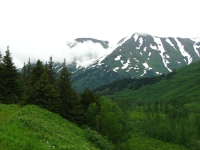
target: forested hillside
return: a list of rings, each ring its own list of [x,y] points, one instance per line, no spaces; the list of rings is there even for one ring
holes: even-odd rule
[[[101,147],[107,147],[105,141],[99,141],[100,139],[99,134],[107,137],[109,141],[113,143],[118,144],[122,139],[121,135],[124,131],[125,126],[124,125],[123,114],[117,105],[117,104],[104,97],[100,97],[88,89],[84,89],[84,92],[79,95],[71,86],[72,82],[70,79],[70,74],[67,69],[65,61],[63,62],[62,69],[59,73],[59,75],[55,72],[53,68],[54,64],[52,57],[49,58],[49,61],[44,64],[39,59],[36,64],[37,65],[32,66],[30,61],[22,68],[21,72],[18,72],[12,60],[10,51],[8,46],[5,56],[1,55],[0,68],[1,89],[0,102],[4,104],[16,104],[24,106],[25,105],[33,104],[57,114],[66,119],[80,126],[86,126],[98,132],[97,134],[93,131],[88,130],[88,138],[94,143]],[[31,121],[34,118],[30,118]],[[110,147],[105,149],[111,149]]]
[[[191,65],[180,68],[181,69],[173,70],[172,72],[165,75],[164,74],[156,77],[150,77],[137,79],[135,78],[129,78],[117,81],[107,85],[102,86],[94,90],[94,91],[98,92],[103,95],[106,95],[113,99],[121,97],[124,99],[126,99],[130,100],[134,102],[152,102],[156,100],[160,100],[169,102],[171,103],[176,100],[184,104],[194,102],[194,103],[199,101],[200,99],[199,91],[200,85],[200,61],[196,62],[191,64]]]

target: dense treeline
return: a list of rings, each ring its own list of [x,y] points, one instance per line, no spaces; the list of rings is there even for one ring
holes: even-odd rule
[[[177,100],[170,105],[166,102],[165,101],[164,105],[162,101],[156,101],[152,104],[148,103],[146,107],[144,107],[144,112],[146,116],[143,126],[144,132],[148,135],[155,138],[160,139],[164,141],[169,142],[185,145],[187,147],[194,147],[197,145],[199,137],[200,132],[199,131],[200,126],[199,121],[199,115],[197,114],[191,114],[187,108],[182,103]]]
[[[142,87],[146,85],[151,85],[160,81],[163,79],[165,79],[167,80],[173,77],[173,76],[176,72],[176,70],[174,68],[173,71],[168,73],[169,74],[164,74],[157,76],[152,77],[136,78],[128,78],[122,79],[115,81],[112,83],[103,85],[94,89],[93,91],[101,93],[101,95],[110,95],[116,93],[116,92],[124,90],[126,88],[133,90],[137,90]]]
[[[127,78],[115,81],[114,82],[110,84],[106,84],[99,87],[92,91],[99,92],[103,95],[107,95],[114,94],[116,92],[124,90],[126,88],[134,90],[136,90],[142,87],[142,86],[149,85],[156,83],[162,80],[162,79],[166,79],[173,78],[171,77],[175,74],[175,69],[172,73],[168,73],[166,76],[164,74],[154,77],[147,77],[136,79],[138,78]],[[108,90],[105,90],[106,89]]]

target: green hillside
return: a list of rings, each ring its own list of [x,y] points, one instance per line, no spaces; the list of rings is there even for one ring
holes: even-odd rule
[[[136,82],[134,79],[132,84],[130,80],[127,80],[130,82],[125,85],[123,85],[123,88],[119,90],[119,86],[112,86],[115,87],[115,92],[109,95],[109,93],[107,96],[113,99],[121,98],[131,100],[134,102],[145,102],[149,101],[152,102],[156,100],[160,100],[164,101],[173,102],[174,100],[178,100],[180,102],[189,106],[195,106],[197,103],[199,106],[200,98],[200,61],[197,62],[192,64],[188,66],[183,67],[177,70],[173,73],[169,74],[164,77],[158,82],[151,84],[144,85],[136,90],[134,87]],[[102,91],[97,91],[100,93],[107,93],[111,90],[111,86],[107,85],[107,88]],[[154,78],[148,78],[149,82],[150,81]]]
[[[86,130],[84,130],[71,123],[65,119],[62,118],[58,115],[45,110],[33,105],[29,105],[24,107],[21,107],[17,105],[8,105],[0,104],[0,149],[5,150],[46,150],[50,150],[54,149],[59,150],[92,150],[101,149],[101,147],[99,148],[90,142],[87,138],[86,134]],[[107,141],[103,139],[100,139],[100,141]],[[103,143],[106,144],[106,142]]]
[[[58,115],[45,110],[33,105],[29,105],[22,107],[18,105],[10,105],[0,104],[0,150],[50,150],[54,149],[59,150],[94,150],[99,149],[106,150],[113,149],[113,147],[108,141],[97,134],[93,131],[88,129],[84,130],[78,127],[67,120],[62,118]],[[170,143],[159,140],[154,139],[144,135],[136,134],[132,134],[130,138],[125,141],[121,143],[124,150],[135,149],[142,150],[148,148],[149,150],[160,149],[186,150],[186,148],[180,145]],[[139,115],[135,111],[134,116]],[[115,147],[114,149],[120,149],[120,147]],[[138,123],[137,118],[134,122]]]

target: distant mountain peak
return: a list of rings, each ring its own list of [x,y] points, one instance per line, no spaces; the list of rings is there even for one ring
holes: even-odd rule
[[[68,40],[67,45],[71,48],[75,47],[78,43],[85,43],[89,42],[101,44],[103,48],[107,49],[108,47],[109,49],[109,42],[104,40],[100,40],[92,38],[78,38],[74,39],[74,41],[69,41]]]
[[[137,35],[145,36],[150,35],[150,34],[143,32],[136,32],[132,34],[134,35],[138,34]]]

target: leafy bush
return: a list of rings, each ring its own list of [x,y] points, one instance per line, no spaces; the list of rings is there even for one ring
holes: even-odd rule
[[[88,140],[89,140],[95,144],[101,149],[106,150],[110,150],[114,149],[113,145],[110,143],[109,142],[106,138],[104,135],[104,137],[96,132],[96,131],[91,130],[90,128],[86,128],[85,131],[86,136]]]

